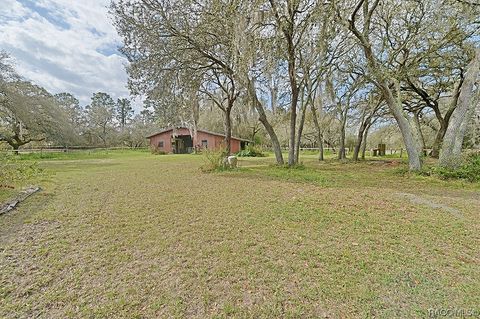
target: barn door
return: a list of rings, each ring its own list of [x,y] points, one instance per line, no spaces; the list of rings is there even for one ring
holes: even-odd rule
[[[184,141],[180,138],[175,138],[174,143],[174,153],[177,154],[181,154],[185,152],[185,150]]]

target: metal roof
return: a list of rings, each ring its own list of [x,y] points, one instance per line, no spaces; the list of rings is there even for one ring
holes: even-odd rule
[[[172,128],[165,129],[161,131],[155,133],[148,136],[145,137],[147,138],[151,138],[160,134],[162,134],[174,130],[173,126]],[[218,136],[225,137],[225,134],[218,133],[202,129],[197,129],[198,132],[201,132],[209,134]],[[231,138],[233,139],[242,141],[247,142],[253,142],[250,140],[232,136]],[[181,129],[183,128],[189,130],[187,127],[175,127],[175,129]]]

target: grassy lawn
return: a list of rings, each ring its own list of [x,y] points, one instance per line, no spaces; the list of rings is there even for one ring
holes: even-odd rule
[[[156,318],[160,317],[317,318],[360,318],[426,317],[429,308],[480,309],[480,185],[462,182],[447,182],[432,178],[398,174],[404,164],[395,162],[371,161],[364,163],[317,162],[314,155],[303,155],[304,167],[289,170],[270,166],[274,158],[240,159],[240,169],[231,172],[201,173],[202,156],[191,155],[154,156],[145,152],[113,152],[104,154],[80,155],[37,159],[49,174],[38,181],[44,190],[30,198],[16,210],[0,217],[0,318],[42,317],[47,318]]]

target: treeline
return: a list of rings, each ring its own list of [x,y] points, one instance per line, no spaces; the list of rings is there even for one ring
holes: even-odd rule
[[[357,159],[365,147],[368,134],[385,123],[394,123],[408,154],[410,170],[421,170],[425,148],[432,148],[430,156],[439,157],[439,165],[453,167],[459,165],[463,146],[479,100],[478,78],[480,70],[479,29],[480,6],[472,1],[442,0],[393,0],[389,1],[369,0],[228,0],[122,1],[111,2],[111,10],[118,32],[123,38],[122,52],[129,58],[129,85],[132,93],[146,96],[151,109],[170,123],[186,122],[196,131],[203,109],[214,108],[221,113],[228,146],[234,123],[249,121],[251,130],[255,132],[258,121],[268,136],[279,165],[285,162],[281,151],[284,123],[289,123],[286,131],[288,142],[288,165],[298,163],[299,149],[305,138],[304,129],[308,123],[314,128],[314,135],[321,159],[323,146],[333,124],[338,136],[339,159],[345,157],[346,137],[354,131],[355,138],[353,158]]]
[[[142,114],[135,115],[129,99],[121,98],[116,101],[107,93],[99,92],[92,95],[90,104],[82,107],[76,97],[69,93],[52,94],[43,88],[24,79],[16,73],[6,52],[0,52],[0,142],[7,143],[14,151],[29,143],[36,143],[40,145],[61,146],[99,146],[103,147],[118,146],[138,147],[146,145],[145,137],[149,131],[149,119]]]

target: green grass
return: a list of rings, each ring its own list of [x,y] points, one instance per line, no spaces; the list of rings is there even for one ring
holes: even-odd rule
[[[291,169],[272,166],[273,157],[241,159],[239,170],[207,174],[200,171],[203,157],[190,155],[155,156],[144,152],[113,152],[106,155],[40,160],[49,175],[38,181],[45,190],[30,198],[15,211],[0,217],[0,317],[93,318],[157,318],[162,317],[231,318],[305,318],[426,317],[428,308],[480,309],[480,224],[479,220],[480,188],[478,183],[450,182],[428,177],[395,173],[404,163],[376,161],[361,163],[317,162],[315,154],[302,156],[303,167]]]
[[[12,197],[17,193],[17,190],[11,188],[3,187],[1,188],[0,189],[0,203],[2,203],[6,201]]]
[[[136,151],[128,150],[101,150],[94,149],[90,150],[70,150],[67,152],[45,152],[25,153],[21,153],[18,155],[18,159],[23,160],[37,161],[40,160],[68,160],[93,159],[108,158],[126,156],[133,156],[141,154],[146,154],[151,152],[148,150],[134,150]]]
[[[41,173],[34,177],[28,180],[24,180],[14,183],[6,183],[9,185],[0,185],[0,203],[4,202],[12,198],[23,188],[30,185],[45,183],[49,176],[49,175],[54,174],[59,169],[74,167],[78,164],[80,168],[84,164],[83,160],[103,160],[115,158],[118,159],[125,157],[145,156],[145,154],[151,154],[146,150],[134,150],[136,151],[119,149],[117,150],[75,150],[67,152],[49,152],[21,153],[14,158],[19,161],[18,163],[25,165],[42,163],[43,168],[48,163],[55,161],[56,162],[55,169],[51,169]]]

